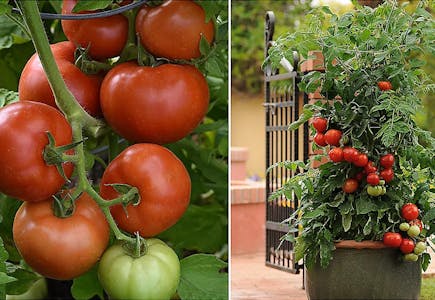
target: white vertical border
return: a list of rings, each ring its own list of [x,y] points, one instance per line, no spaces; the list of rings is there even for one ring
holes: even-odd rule
[[[231,275],[232,271],[231,262],[231,216],[231,127],[231,86],[232,88],[231,79],[231,25],[232,27],[231,18],[231,0],[228,0],[228,75],[227,73],[228,79],[228,229],[227,227],[228,233],[228,299],[232,299],[231,296]]]

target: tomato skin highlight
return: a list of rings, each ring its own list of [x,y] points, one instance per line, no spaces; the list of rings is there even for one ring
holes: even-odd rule
[[[315,118],[314,118],[312,123],[314,128],[315,128],[318,133],[324,133],[326,131],[327,125],[327,119],[321,117],[317,117]]]
[[[389,247],[398,248],[401,246],[403,240],[400,234],[399,233],[391,232],[386,232],[383,236],[383,244]]]
[[[62,28],[69,41],[79,45],[84,48],[90,46],[89,51],[90,55],[94,58],[100,60],[117,56],[121,53],[127,41],[128,31],[128,19],[121,14],[111,16],[106,17],[82,20],[62,20],[61,22]],[[62,9],[62,14],[71,14],[73,9],[77,2],[77,0],[63,0]]]
[[[401,209],[401,215],[405,220],[410,221],[417,219],[419,215],[418,207],[415,204],[411,203],[407,203],[403,205]]]
[[[111,213],[120,228],[131,233],[138,231],[142,237],[152,237],[175,224],[187,208],[190,200],[191,184],[189,174],[180,160],[169,150],[161,146],[153,144],[136,144],[129,147],[122,152],[109,164],[104,173],[100,185],[100,194],[105,199],[112,199],[120,195],[113,188],[106,184],[124,183],[138,188],[141,200],[137,206],[128,205],[126,209],[128,213],[127,216],[122,205],[111,206]]]
[[[72,131],[71,127],[61,112],[54,108],[42,103],[27,101],[18,101],[0,109],[0,152],[0,192],[24,201],[31,201],[35,202],[45,200],[58,191],[65,182],[54,165],[47,165],[43,157],[44,148],[48,143],[47,130],[53,135],[57,146],[66,145],[72,143]],[[67,177],[71,176],[74,166],[70,163],[64,163],[63,168]]]
[[[185,137],[201,122],[207,112],[209,100],[209,92],[207,82],[199,70],[192,66],[184,65],[165,64],[157,67],[142,67],[130,62],[118,65],[109,72],[104,79],[101,88],[101,106],[105,119],[116,132],[130,141],[163,144],[175,142]]]
[[[104,215],[98,206],[90,196],[84,193],[76,202],[76,207],[72,216],[64,218],[59,218],[54,215],[52,209],[52,199],[35,203],[25,202],[16,213],[13,226],[13,235],[16,246],[26,262],[35,271],[46,277],[61,280],[68,280],[83,274],[95,264],[107,246],[109,239],[109,227]]]
[[[341,140],[342,132],[339,130],[333,129],[329,129],[331,130],[326,131],[325,135],[325,139],[326,143],[332,146],[339,146],[340,138]]]
[[[342,149],[337,147],[330,150],[328,154],[331,161],[335,162],[339,162],[343,161],[343,151]]]
[[[146,240],[148,248],[147,251],[143,256],[136,258],[129,255],[120,243],[114,245],[107,249],[100,261],[98,271],[98,277],[104,289],[111,299],[169,299],[175,294],[180,278],[180,263],[178,258],[174,251],[159,239],[152,238]]]
[[[188,60],[202,56],[199,49],[200,40],[202,35],[207,40],[209,44],[213,41],[215,30],[214,25],[212,21],[205,23],[205,13],[201,6],[192,1],[175,1],[171,0],[153,8],[145,5],[139,11],[136,18],[136,31],[139,35],[141,44],[154,56],[172,59],[184,59]]]
[[[90,114],[96,117],[101,116],[100,101],[100,86],[102,81],[102,77],[97,75],[88,75],[82,72],[79,68],[74,65],[74,56],[75,46],[72,42],[67,41],[54,44],[50,46],[61,75],[65,82],[68,88],[77,100],[78,103]],[[20,100],[26,100],[40,102],[44,103],[56,108],[55,99],[44,70],[37,54],[34,54],[25,65],[20,78],[18,90]]]
[[[359,184],[357,180],[352,178],[347,178],[349,179],[346,179],[342,187],[343,191],[346,193],[351,193],[355,192],[358,188]]]

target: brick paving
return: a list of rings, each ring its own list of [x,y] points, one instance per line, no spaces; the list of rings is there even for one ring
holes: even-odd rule
[[[305,292],[302,288],[302,274],[292,274],[269,267],[266,267],[264,261],[264,253],[256,253],[252,254],[248,254],[232,255],[231,259],[230,274],[231,278],[230,289],[230,300],[307,300]],[[435,254],[431,252],[432,258],[432,262],[428,269],[422,276],[429,277],[435,276]]]

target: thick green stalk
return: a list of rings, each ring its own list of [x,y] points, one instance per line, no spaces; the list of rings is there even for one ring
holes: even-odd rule
[[[58,106],[66,116],[71,125],[73,132],[73,143],[83,141],[83,129],[87,129],[92,133],[96,134],[101,133],[104,126],[102,122],[92,117],[83,110],[66,86],[65,82],[62,78],[50,48],[49,42],[42,23],[37,5],[37,1],[26,1],[24,0],[19,2],[22,7],[23,17],[31,35],[32,39],[53,92]],[[78,174],[78,185],[75,193],[86,192],[92,197],[101,208],[107,219],[109,224],[117,239],[120,239],[135,243],[135,239],[125,234],[120,231],[110,213],[109,205],[125,202],[132,198],[137,192],[136,188],[131,189],[128,193],[110,201],[104,200],[93,188],[86,176],[84,147],[83,143],[79,143],[75,148],[74,160],[76,173]]]
[[[60,73],[51,50],[49,43],[39,12],[37,1],[19,1],[22,9],[23,18],[29,30],[33,43],[38,54],[42,65],[54,94],[56,103],[60,110],[66,115],[67,119],[71,122],[75,120],[80,122],[84,128],[94,135],[100,135],[105,126],[104,123],[90,116],[78,103],[67,87]]]

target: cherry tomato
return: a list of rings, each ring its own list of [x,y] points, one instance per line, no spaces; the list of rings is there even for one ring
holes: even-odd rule
[[[324,134],[319,132],[318,131],[314,137],[314,142],[319,146],[323,147],[327,145],[326,141],[325,140]]]
[[[411,239],[403,238],[401,243],[400,245],[400,249],[403,254],[407,254],[413,252],[414,248],[415,248],[415,244],[414,243]]]
[[[210,43],[214,40],[214,25],[212,21],[205,22],[205,13],[201,6],[192,1],[179,1],[169,0],[159,6],[152,8],[147,6],[143,6],[136,16],[136,30],[139,35],[141,44],[153,55],[159,57],[164,57],[170,59],[190,59],[200,57],[201,53],[199,47],[201,35]]]
[[[419,227],[420,231],[423,230],[423,224],[421,220],[417,219],[409,221],[409,225],[411,226],[413,225],[417,225]]]
[[[74,65],[74,55],[75,47],[73,43],[66,41],[51,45],[51,49],[55,58],[56,63],[63,78],[68,88],[75,97],[80,105],[92,116],[100,116],[101,114],[99,93],[102,77],[95,75],[88,75],[82,72],[79,68]],[[27,100],[45,103],[53,107],[57,107],[54,96],[41,63],[37,54],[34,54],[25,65],[20,78],[18,90],[20,100]]]
[[[344,160],[348,162],[352,162],[356,159],[359,154],[358,150],[352,147],[344,147],[343,150],[343,156]]]
[[[377,197],[384,194],[383,187],[379,186],[377,186],[367,185],[367,191],[368,195]]]
[[[398,233],[390,232],[386,232],[383,236],[383,244],[389,247],[397,248],[401,246],[403,240],[400,234]]]
[[[410,226],[410,224],[405,222],[403,222],[399,225],[399,229],[402,231],[406,231],[405,232],[409,230]]]
[[[112,246],[104,253],[99,264],[98,271],[98,277],[100,282],[110,299],[170,299],[175,293],[179,283],[180,277],[180,263],[176,254],[172,249],[159,239],[147,239],[147,252],[142,256],[138,257],[130,256],[122,244],[119,243]]]
[[[330,150],[328,154],[331,161],[336,162],[341,162],[343,159],[343,151],[342,149],[337,147]]]
[[[181,139],[191,132],[202,120],[208,110],[209,94],[207,83],[203,75],[194,66],[166,64],[155,67],[142,67],[130,62],[118,65],[109,72],[104,79],[101,88],[101,106],[105,119],[114,130],[122,136],[131,141],[140,142],[148,142],[162,144],[174,142]]]
[[[332,146],[339,146],[340,138],[341,140],[342,132],[339,130],[333,129],[329,129],[331,130],[326,131],[325,135],[325,139],[326,143]]]
[[[322,133],[324,133],[326,131],[327,125],[327,119],[321,117],[318,117],[314,118],[312,123],[314,128],[315,128],[317,132]]]
[[[155,235],[175,224],[185,211],[189,203],[191,186],[189,174],[180,160],[169,150],[161,146],[153,144],[136,144],[129,147],[122,152],[108,165],[103,175],[100,186],[101,196],[106,199],[112,199],[120,196],[110,184],[123,183],[136,187],[139,191],[141,202],[137,205],[128,205],[126,210],[120,205],[111,206],[111,213],[121,229],[131,233],[138,232],[144,237],[150,237]]]
[[[82,20],[62,20],[61,22],[63,30],[68,40],[85,48],[89,47],[89,52],[92,57],[96,59],[104,59],[120,55],[126,43],[128,34],[128,23],[127,18],[120,14],[112,16]],[[62,10],[62,14],[71,14],[73,9],[77,2],[77,0],[63,0]]]
[[[418,255],[419,255],[424,252],[425,252],[427,247],[425,242],[419,241],[421,242],[417,242],[416,246],[415,244],[414,253]]]
[[[348,178],[350,179],[346,179],[342,187],[343,191],[346,193],[352,193],[356,191],[359,185],[357,180],[352,178]]]
[[[109,227],[104,215],[91,197],[84,193],[75,202],[76,207],[72,215],[65,218],[56,217],[52,210],[52,200],[43,201],[35,203],[25,202],[16,213],[13,226],[13,237],[16,245],[25,262],[35,271],[46,277],[61,280],[71,279],[84,273],[96,263],[106,248],[109,240]]]
[[[365,171],[367,174],[374,173],[377,171],[377,167],[373,165],[373,163],[374,162],[370,161],[364,166]]]
[[[405,220],[410,221],[417,219],[419,215],[419,211],[417,206],[415,204],[411,203],[407,203],[403,205],[401,209],[401,215]]]
[[[359,167],[364,167],[366,166],[368,162],[368,158],[366,154],[359,154],[355,160],[353,161],[354,165],[358,166]]]
[[[420,234],[420,230],[419,226],[416,225],[412,225],[407,231],[408,236],[414,238],[416,237]]]
[[[395,160],[393,155],[391,154],[386,154],[380,158],[380,165],[384,168],[388,169],[393,167],[394,163]]]
[[[404,255],[404,259],[405,261],[409,261],[416,262],[418,259],[418,255],[414,253],[409,253]]]
[[[379,88],[379,89],[383,91],[387,91],[392,89],[392,85],[391,82],[387,81],[381,81],[377,84]]]
[[[379,184],[380,180],[379,176],[375,173],[372,173],[368,174],[366,179],[367,183],[373,186],[375,186]]]
[[[394,171],[390,168],[386,169],[384,169],[380,172],[380,176],[384,179],[386,183],[388,183],[392,181],[394,177]]]
[[[57,192],[65,182],[54,165],[47,165],[43,157],[44,148],[48,144],[47,131],[52,134],[56,142],[56,147],[72,143],[72,130],[66,119],[57,109],[42,103],[27,101],[19,101],[0,108],[0,155],[0,191],[10,196],[26,201],[41,201],[46,199]],[[71,176],[73,169],[73,164],[67,163],[62,166],[67,177]]]

